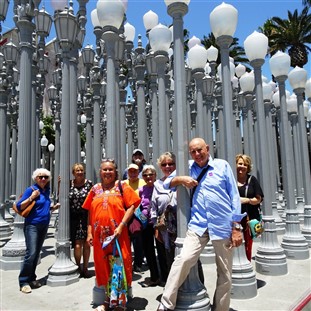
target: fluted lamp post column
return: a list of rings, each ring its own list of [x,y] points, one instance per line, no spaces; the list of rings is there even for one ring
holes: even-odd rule
[[[168,56],[168,51],[170,47],[172,40],[172,34],[169,28],[161,24],[159,24],[151,29],[149,33],[149,40],[151,48],[154,52],[154,59],[157,65],[158,83],[158,94],[159,112],[158,114],[160,127],[159,128],[159,154],[161,154],[169,149],[170,144],[169,143],[167,134],[169,130],[169,120],[166,107],[165,82],[165,77],[166,65],[169,59]]]
[[[290,57],[284,53],[279,51],[271,57],[269,62],[270,64],[270,69],[277,82],[279,87],[280,105],[280,133],[281,153],[282,175],[284,193],[287,200],[286,217],[286,230],[281,245],[285,251],[286,256],[292,259],[305,259],[309,258],[309,252],[306,240],[300,231],[298,213],[295,203],[294,190],[294,186],[292,177],[293,171],[293,154],[292,149],[288,142],[289,133],[288,122],[288,117],[286,103],[285,81],[286,81],[290,65]]]
[[[57,36],[62,52],[62,92],[61,115],[61,140],[62,142],[60,150],[60,175],[61,179],[60,196],[60,203],[61,207],[59,211],[59,220],[56,247],[56,261],[50,269],[47,281],[47,285],[54,286],[61,286],[73,283],[79,280],[78,268],[71,260],[70,251],[69,228],[69,202],[68,197],[69,193],[70,167],[70,94],[69,53],[76,39],[78,26],[76,19],[71,9],[66,8],[62,11],[56,11],[54,20]]]
[[[235,156],[236,154],[234,142],[235,142],[234,133],[235,125],[234,127],[232,100],[232,90],[230,73],[229,54],[229,48],[232,42],[236,28],[238,19],[238,11],[230,4],[223,3],[216,7],[210,14],[210,25],[217,43],[220,48],[221,61],[222,89],[222,98],[224,110],[224,115],[225,153],[224,152],[225,158],[233,169],[234,175],[236,175],[235,164]]]
[[[16,192],[19,196],[31,182],[31,147],[30,143],[31,131],[31,114],[35,113],[29,109],[29,104],[33,100],[31,91],[32,89],[32,60],[34,50],[32,44],[32,34],[36,26],[32,21],[34,14],[34,7],[27,1],[23,1],[18,7],[14,19],[19,32],[20,64],[20,70],[23,74],[20,76],[19,87],[19,104],[18,127],[18,139],[17,166],[18,177],[16,183]],[[14,222],[14,231],[11,240],[2,248],[1,267],[5,270],[15,270],[19,269],[25,253],[25,241],[23,232],[24,220],[21,216],[16,215]],[[37,0],[35,9],[37,10],[37,5],[41,2]],[[3,3],[1,0],[1,6]],[[6,4],[6,0],[4,2]]]
[[[197,137],[205,137],[204,128],[204,119],[203,100],[203,96],[202,92],[203,84],[204,70],[207,60],[207,50],[203,46],[196,44],[189,50],[188,55],[188,64],[192,71],[192,75],[195,81],[196,90],[195,94],[197,107],[196,134]]]
[[[256,267],[257,271],[263,274],[274,275],[282,275],[287,273],[287,266],[285,253],[282,248],[278,246],[278,244],[275,220],[272,214],[272,195],[271,191],[272,187],[272,177],[270,173],[274,169],[270,166],[273,160],[269,158],[269,146],[267,134],[267,130],[265,120],[269,116],[265,115],[263,97],[262,80],[261,67],[264,63],[264,59],[267,53],[268,43],[268,38],[263,34],[255,31],[252,35],[248,36],[244,42],[244,46],[246,54],[254,70],[255,83],[256,101],[256,110],[258,129],[257,141],[259,148],[255,151],[260,155],[256,157],[258,164],[257,177],[263,189],[264,195],[264,199],[262,203],[263,209],[263,219],[265,227],[265,232],[262,237],[262,242],[260,246],[257,250],[256,259]]]
[[[173,18],[173,25],[174,73],[174,93],[175,103],[173,107],[175,110],[173,113],[176,131],[176,141],[174,141],[174,151],[176,155],[176,169],[178,175],[189,175],[188,158],[188,139],[189,135],[188,130],[187,104],[186,85],[186,75],[184,57],[184,35],[183,18],[187,13],[190,0],[178,1],[165,0],[168,14]],[[199,280],[197,270],[197,266],[191,269],[190,273],[185,281],[178,291],[177,301],[175,310],[210,310],[210,302],[205,288]],[[176,253],[180,253],[187,230],[187,226],[190,216],[190,200],[188,192],[185,187],[177,187],[178,222],[177,226]],[[193,297],[196,297],[194,302]]]
[[[116,135],[117,131],[116,126],[116,73],[115,69],[116,49],[116,43],[119,38],[119,29],[123,21],[124,15],[126,11],[125,7],[122,1],[99,0],[97,3],[97,16],[100,24],[103,28],[102,38],[105,42],[106,59],[107,69],[106,113],[107,118],[106,137],[107,138],[105,147],[106,153],[106,157],[117,157],[117,146],[116,142],[118,138]]]
[[[310,165],[310,155],[308,151],[308,144],[305,123],[304,105],[303,98],[303,94],[306,90],[306,96],[309,97],[310,95],[308,92],[306,82],[307,84],[307,72],[304,68],[295,67],[288,75],[289,81],[297,97],[298,113],[298,128],[300,153],[300,159],[297,160],[301,162],[302,168],[302,177],[304,192],[304,217],[306,218],[304,221],[304,225],[302,229],[302,233],[307,240],[309,247],[311,247],[311,230],[310,226],[311,206],[311,188]]]

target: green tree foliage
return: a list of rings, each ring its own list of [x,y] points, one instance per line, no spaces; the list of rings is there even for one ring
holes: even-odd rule
[[[300,15],[296,9],[292,14],[289,10],[287,19],[282,19],[278,17],[273,17],[265,22],[263,26],[258,29],[267,36],[269,41],[269,54],[273,55],[279,50],[284,52],[288,52],[291,58],[291,66],[294,67],[298,66],[303,67],[308,61],[308,54],[311,50],[310,46],[311,40],[311,16],[307,5],[302,11]]]

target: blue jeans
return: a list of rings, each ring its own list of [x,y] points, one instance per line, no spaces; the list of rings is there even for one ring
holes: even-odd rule
[[[19,281],[20,287],[27,285],[31,282],[36,280],[36,276],[35,272],[39,257],[41,249],[47,233],[48,228],[49,224],[25,224],[24,229],[25,240],[26,246],[26,251],[23,263],[22,262],[21,270],[19,276]]]

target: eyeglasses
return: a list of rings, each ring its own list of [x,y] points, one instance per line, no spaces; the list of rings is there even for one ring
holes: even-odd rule
[[[163,167],[170,166],[170,167],[175,165],[175,163],[171,162],[173,163],[161,163],[161,167]]]
[[[46,175],[42,176],[38,176],[38,177],[41,181],[44,177],[44,179],[49,179],[49,176],[44,176]]]
[[[150,177],[154,176],[154,173],[149,173],[151,174],[143,174],[143,177]]]

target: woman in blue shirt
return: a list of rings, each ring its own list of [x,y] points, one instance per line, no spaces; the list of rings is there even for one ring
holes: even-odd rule
[[[20,290],[24,293],[31,293],[32,289],[41,287],[40,282],[36,280],[36,276],[35,272],[39,257],[40,252],[47,232],[50,220],[50,212],[60,207],[58,202],[51,210],[50,191],[49,181],[50,183],[51,174],[47,169],[39,168],[33,172],[32,178],[35,183],[33,186],[27,188],[24,192],[22,196],[18,201],[16,205],[18,210],[23,210],[34,200],[36,202],[29,215],[25,218],[24,227],[24,231],[26,247],[25,257],[20,270],[19,279]]]

